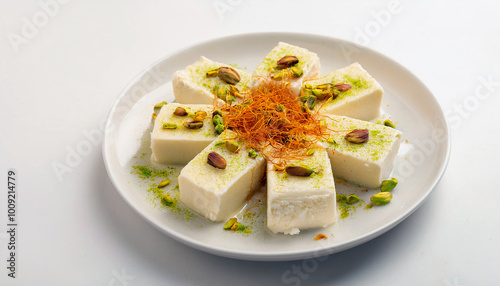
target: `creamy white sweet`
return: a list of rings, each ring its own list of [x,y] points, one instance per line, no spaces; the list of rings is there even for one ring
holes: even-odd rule
[[[320,61],[317,54],[303,48],[285,43],[280,42],[264,59],[255,69],[253,75],[257,77],[253,83],[254,86],[259,83],[258,77],[266,77],[277,72],[273,70],[277,65],[277,61],[286,56],[293,56],[297,57],[299,61],[294,67],[302,71],[304,73],[299,77],[290,79],[290,88],[297,96],[300,92],[300,88],[303,81],[315,76],[319,75],[320,69]]]
[[[234,132],[227,130],[222,133],[218,139],[213,142],[200,153],[182,169],[179,179],[180,200],[188,207],[203,216],[213,221],[222,221],[226,220],[240,210],[253,190],[259,188],[259,182],[262,177],[265,167],[265,161],[261,154],[254,158],[249,157],[248,150],[242,142],[238,142],[243,146],[237,153],[230,152],[225,146],[224,141],[236,137]],[[225,169],[218,169],[207,163],[207,158],[210,152],[215,152],[224,158],[227,164]]]
[[[213,106],[209,105],[190,105],[175,103],[169,103],[162,107],[154,123],[154,127],[151,136],[152,159],[160,163],[175,164],[186,164],[213,141],[217,138],[218,134],[215,131],[212,122],[212,115]],[[182,107],[187,109],[193,114],[198,111],[203,111],[207,112],[207,116],[203,122],[203,127],[199,129],[189,129],[184,126],[184,122],[194,120],[189,116],[178,116],[173,114],[177,107]],[[178,127],[175,129],[169,129],[163,128],[163,124],[174,124]]]
[[[328,226],[336,221],[336,195],[333,175],[328,156],[326,150],[318,148],[313,155],[300,160],[293,161],[288,164],[290,166],[301,166],[309,168],[317,172],[307,177],[292,176],[283,171],[277,172],[272,162],[267,164],[267,228],[274,233],[297,234],[304,229]]]
[[[362,120],[372,120],[380,115],[380,108],[383,95],[383,89],[379,83],[361,67],[360,63],[355,63],[343,68],[332,72],[326,75],[313,80],[308,81],[303,84],[308,84],[313,87],[328,83],[338,84],[345,83],[351,85],[351,89],[347,91],[343,91],[334,99],[323,105],[325,100],[316,102],[316,109],[322,106],[322,112],[337,115],[346,116]]]
[[[222,98],[224,93],[229,89],[229,84],[223,81],[218,76],[207,77],[207,72],[216,70],[221,67],[230,67],[236,71],[239,75],[241,80],[237,84],[233,85],[241,92],[244,92],[249,87],[252,78],[251,74],[229,65],[212,61],[202,56],[200,60],[190,65],[183,70],[177,71],[174,75],[172,83],[176,102],[188,104],[214,104],[214,94],[218,94]],[[219,98],[218,101],[219,103],[223,103]]]
[[[394,159],[398,152],[401,140],[402,133],[395,129],[382,125],[341,116],[330,115],[325,120],[332,131],[329,141],[325,142],[335,178],[341,178],[362,186],[372,188],[376,188],[380,186],[382,181],[388,178],[392,169]],[[349,142],[345,139],[345,135],[355,129],[369,129],[369,137],[367,142],[359,144]]]

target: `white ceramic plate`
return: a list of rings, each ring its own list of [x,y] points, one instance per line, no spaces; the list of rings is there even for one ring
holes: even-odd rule
[[[444,114],[430,91],[409,71],[394,61],[374,51],[345,41],[323,36],[291,33],[258,33],[239,35],[213,40],[186,48],[163,58],[139,74],[117,99],[109,115],[103,149],[103,156],[110,179],[124,200],[147,221],[169,236],[192,247],[211,253],[228,257],[251,260],[290,260],[316,257],[341,251],[358,245],[376,237],[389,230],[411,214],[424,202],[444,172],[450,151],[449,131]],[[317,53],[321,60],[321,70],[324,74],[357,61],[384,86],[383,111],[388,114],[404,134],[404,142],[396,159],[393,174],[401,182],[393,192],[394,197],[391,203],[385,206],[366,209],[359,207],[346,218],[339,220],[333,227],[304,231],[295,236],[269,234],[265,229],[263,221],[254,222],[252,233],[246,235],[222,230],[222,225],[194,216],[187,222],[182,213],[171,212],[154,201],[146,190],[152,181],[141,180],[132,171],[131,165],[149,163],[149,136],[151,121],[151,107],[154,103],[165,100],[174,101],[170,83],[174,72],[196,61],[202,55],[216,61],[230,64],[234,63],[250,72],[279,41],[301,46]],[[360,187],[337,184],[337,192],[346,194],[357,193],[366,203],[376,190],[363,191]],[[327,235],[328,239],[316,241],[312,240],[319,232]],[[172,186],[176,184],[176,175],[180,167],[174,170]]]

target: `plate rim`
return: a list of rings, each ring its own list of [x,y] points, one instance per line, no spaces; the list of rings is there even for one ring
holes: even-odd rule
[[[251,32],[223,36],[196,42],[174,51],[162,57],[144,68],[135,76],[129,82],[122,90],[114,102],[106,118],[106,125],[102,145],[102,154],[107,174],[116,190],[125,201],[139,216],[159,230],[179,242],[202,251],[224,257],[255,261],[289,261],[329,255],[355,247],[383,234],[395,227],[423,205],[442,178],[447,168],[451,152],[451,133],[447,119],[439,102],[427,86],[412,72],[407,68],[391,58],[376,50],[350,41],[335,37],[312,33],[288,32]],[[134,203],[132,198],[119,189],[117,182],[110,168],[110,155],[107,150],[109,131],[112,117],[124,96],[143,76],[160,63],[185,51],[201,45],[205,45],[220,41],[234,40],[241,37],[258,37],[261,36],[292,37],[323,39],[330,41],[335,41],[355,46],[373,53],[408,73],[428,92],[439,110],[439,118],[443,120],[446,137],[446,153],[438,172],[429,188],[421,198],[396,219],[372,231],[351,240],[333,246],[316,249],[309,249],[284,253],[262,252],[249,252],[235,251],[202,243],[164,227],[161,223],[153,217],[142,212]]]

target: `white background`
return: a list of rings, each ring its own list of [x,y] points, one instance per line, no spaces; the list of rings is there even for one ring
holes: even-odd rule
[[[153,1],[73,1],[62,3],[42,0],[38,1],[0,1],[0,225],[7,224],[7,169],[16,168],[18,175],[18,266],[15,279],[7,278],[7,268],[0,266],[0,285],[280,285],[284,272],[306,263],[310,272],[301,274],[301,285],[498,285],[498,267],[500,263],[500,192],[498,188],[500,131],[497,124],[500,120],[500,4],[494,1],[400,1],[390,11],[388,1],[251,1],[247,0]],[[108,179],[101,154],[101,141],[93,144],[90,152],[70,172],[57,176],[53,169],[54,162],[64,163],[68,152],[86,139],[85,133],[98,130],[116,97],[135,75],[160,58],[183,47],[221,36],[259,31],[288,31],[320,34],[357,42],[387,55],[408,68],[429,87],[447,114],[452,132],[452,153],[446,173],[425,204],[401,224],[380,237],[350,250],[335,254],[316,264],[302,261],[282,262],[247,262],[218,257],[192,249],[169,238],[141,219],[121,198]],[[0,226],[0,265],[6,265],[8,236]],[[49,2],[55,5],[43,9]]]

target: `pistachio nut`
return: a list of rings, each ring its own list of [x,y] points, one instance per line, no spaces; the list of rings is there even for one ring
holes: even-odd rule
[[[312,85],[308,83],[306,83],[303,85],[304,89],[312,89]]]
[[[347,197],[346,202],[348,204],[354,204],[360,201],[360,198],[357,196],[353,194],[352,194]]]
[[[326,90],[330,90],[332,88],[332,84],[328,83],[324,84],[321,84],[316,86],[316,89]]]
[[[248,156],[252,158],[258,157],[257,156],[258,154],[254,149],[250,148],[248,152]]]
[[[389,192],[393,190],[397,185],[398,184],[398,180],[396,178],[392,178],[387,180],[382,181],[381,187],[380,188],[381,192]]]
[[[199,111],[197,112],[196,112],[193,118],[193,121],[198,122],[203,122],[204,118],[208,117],[207,116],[207,112],[203,111]]]
[[[369,137],[369,130],[367,129],[355,129],[345,135],[345,140],[347,140],[349,142],[356,144],[360,144],[365,142],[368,141]]]
[[[351,85],[349,84],[341,83],[343,84],[335,84],[336,89],[340,91],[346,91],[351,89]]]
[[[307,101],[307,105],[310,110],[311,110],[315,107],[316,101],[316,97],[314,96],[310,96]]]
[[[215,127],[216,126],[220,124],[222,124],[223,126],[224,122],[223,124],[223,119],[220,115],[216,114],[218,115],[213,116],[212,121]]]
[[[298,63],[299,61],[299,59],[297,57],[293,56],[286,56],[277,61],[277,67],[282,69],[290,67]]]
[[[161,197],[161,203],[166,206],[172,206],[174,204],[174,200],[167,194],[162,194]]]
[[[388,119],[383,122],[385,126],[390,127],[395,129],[396,127],[392,121]]]
[[[215,126],[215,130],[217,134],[221,134],[224,130],[224,128],[225,128],[223,124],[218,124]]]
[[[383,205],[387,204],[391,201],[393,197],[392,193],[388,192],[381,192],[374,195],[370,198],[371,203],[372,203],[376,205]]]
[[[293,77],[297,78],[298,77],[302,76],[303,72],[303,70],[296,67],[292,67],[290,70]]]
[[[282,80],[285,74],[283,71],[281,71],[271,76],[272,79],[275,80]]]
[[[177,125],[173,123],[164,123],[162,127],[164,129],[177,129]]]
[[[207,157],[207,163],[212,166],[219,169],[225,169],[227,164],[225,159],[222,156],[215,152],[210,152]]]
[[[238,98],[243,98],[243,94],[242,96],[238,89],[239,88],[237,88],[232,85],[231,84],[229,91],[230,94]]]
[[[184,122],[184,124],[183,124],[186,128],[191,129],[199,129],[203,127],[203,122],[197,121],[193,121],[189,122]]]
[[[173,114],[177,116],[187,116],[188,114],[188,113],[185,108],[181,107],[177,107],[174,112]]]
[[[311,156],[315,153],[315,149],[313,148],[311,148],[307,150],[306,154],[307,156]]]
[[[235,140],[229,140],[225,142],[225,147],[231,152],[236,153],[238,152],[240,148],[239,143]]]
[[[293,176],[297,176],[306,177],[312,175],[314,172],[314,170],[305,167],[297,166],[288,166],[285,168],[285,172],[289,175]]]
[[[230,219],[224,224],[223,229],[226,230],[230,230],[233,225],[237,222],[237,218],[232,218]]]
[[[223,81],[231,85],[234,85],[238,83],[241,79],[239,74],[233,69],[229,67],[220,67],[218,73],[218,77]]]
[[[220,110],[216,110],[212,113],[212,117],[216,116],[217,115],[221,116],[222,118],[222,111]]]
[[[159,109],[163,107],[163,106],[167,104],[167,102],[165,101],[158,103],[154,105],[154,109]]]
[[[207,77],[216,77],[218,75],[219,69],[215,69],[217,70],[208,71],[206,74]]]
[[[158,188],[162,188],[168,185],[169,183],[170,185],[171,180],[169,179],[165,179],[167,180],[164,180],[158,184]]]

